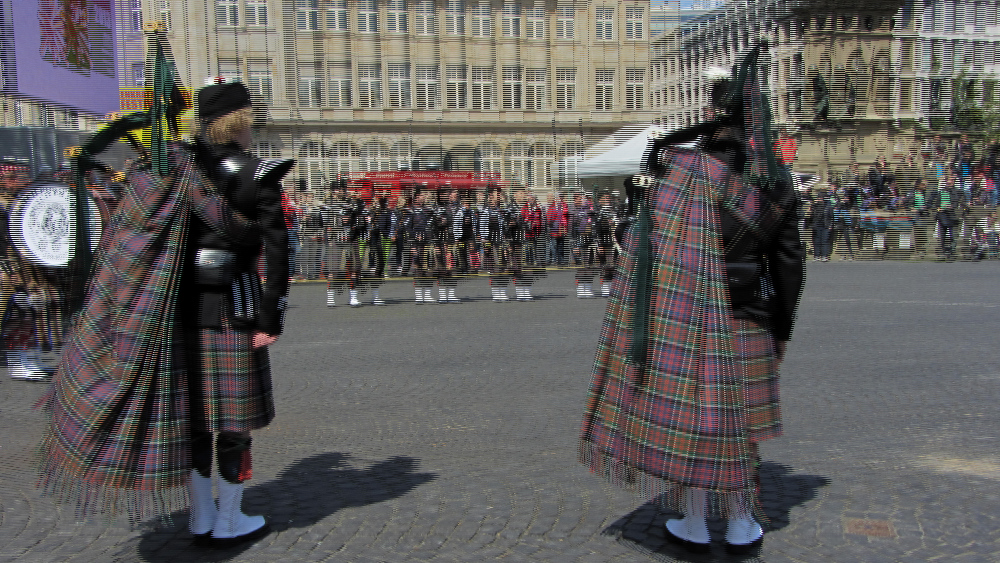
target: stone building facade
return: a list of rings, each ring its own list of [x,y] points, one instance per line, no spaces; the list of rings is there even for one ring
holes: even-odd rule
[[[800,141],[796,169],[829,178],[854,162],[867,166],[879,155],[892,159],[914,151],[931,135],[955,136],[960,132],[954,118],[954,82],[961,76],[973,80],[969,103],[982,103],[998,95],[989,78],[1000,69],[1000,30],[996,29],[1000,2],[956,0],[877,0],[871,3],[852,0],[759,1],[735,2],[683,24],[675,31],[656,39],[651,46],[651,103],[664,127],[673,128],[689,125],[704,116],[709,91],[704,72],[709,66],[731,67],[762,33],[770,37],[769,85],[776,124]]]
[[[346,174],[378,170],[427,169],[499,171],[505,180],[541,191],[578,185],[571,172],[559,166],[594,141],[629,123],[649,121],[647,79],[649,44],[649,0],[226,0],[142,0],[145,18],[169,19],[168,35],[185,84],[201,85],[207,77],[222,76],[243,81],[268,108],[255,148],[259,155],[298,158],[295,179],[310,190],[322,189]],[[130,61],[138,73],[142,61]]]

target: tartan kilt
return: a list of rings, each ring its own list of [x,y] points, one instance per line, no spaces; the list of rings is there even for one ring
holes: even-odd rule
[[[268,347],[252,348],[252,331],[233,329],[228,318],[224,313],[221,328],[200,328],[188,334],[187,353],[188,380],[191,397],[192,430],[206,432],[246,432],[267,426],[275,416]]]
[[[779,437],[782,433],[779,399],[779,378],[777,368],[776,344],[771,332],[766,326],[749,319],[733,319],[735,352],[734,363],[743,381],[745,408],[747,415],[747,433],[749,441],[758,443],[768,439]]]

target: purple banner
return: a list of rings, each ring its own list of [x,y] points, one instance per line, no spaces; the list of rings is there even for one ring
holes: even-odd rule
[[[16,0],[2,3],[13,26],[7,26],[7,33],[13,34],[14,73],[7,69],[3,90],[37,100],[75,108],[91,113],[103,114],[120,110],[116,54],[116,29],[114,13],[114,0]]]

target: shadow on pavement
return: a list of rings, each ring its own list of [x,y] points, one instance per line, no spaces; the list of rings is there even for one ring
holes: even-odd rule
[[[652,559],[662,561],[680,561],[696,563],[739,560],[748,561],[764,561],[758,557],[739,557],[725,554],[723,544],[726,524],[724,520],[715,518],[709,520],[709,529],[713,539],[712,552],[703,554],[693,554],[674,544],[668,542],[664,530],[666,520],[682,516],[676,513],[664,513],[659,507],[658,500],[646,503],[613,523],[603,531],[603,535],[615,537],[620,543],[643,553]],[[763,462],[760,469],[761,487],[760,497],[766,514],[770,520],[770,532],[788,526],[790,509],[794,506],[801,505],[816,497],[818,488],[831,484],[826,476],[793,474],[790,467],[772,462]]]
[[[400,497],[421,485],[437,478],[436,474],[415,472],[419,460],[411,457],[397,456],[360,468],[348,463],[351,457],[348,453],[329,452],[311,456],[294,462],[273,480],[254,486],[251,481],[243,496],[243,511],[249,515],[264,514],[271,526],[271,534],[256,542],[250,542],[235,548],[218,550],[193,546],[186,528],[187,511],[178,511],[171,515],[172,526],[144,532],[138,542],[138,551],[143,560],[156,562],[161,561],[211,562],[231,559],[261,541],[267,542],[269,537],[293,528],[307,528],[341,509],[370,505]]]

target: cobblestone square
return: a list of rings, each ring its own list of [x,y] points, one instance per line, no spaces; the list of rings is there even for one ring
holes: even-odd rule
[[[576,440],[605,301],[576,299],[571,270],[552,270],[535,285],[536,302],[491,303],[485,277],[459,285],[460,305],[415,305],[409,282],[391,279],[382,290],[388,306],[326,307],[323,283],[294,284],[286,332],[271,349],[278,418],[254,437],[255,467],[243,502],[248,514],[265,514],[275,530],[259,542],[226,552],[195,548],[185,528],[186,512],[176,513],[173,523],[130,530],[126,521],[77,522],[71,509],[37,493],[33,457],[43,424],[43,414],[32,409],[45,384],[0,380],[0,562],[265,561],[397,562],[420,561],[727,561],[719,543],[709,555],[693,556],[666,542],[662,524],[670,515],[627,492],[610,487],[575,461]],[[842,562],[997,561],[1000,496],[998,325],[1000,261],[978,263],[884,262],[811,263],[799,319],[782,372],[783,437],[762,444],[762,497],[772,525],[758,560],[769,562]],[[721,539],[724,523],[713,521],[712,534]]]

